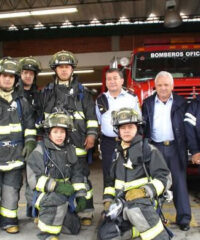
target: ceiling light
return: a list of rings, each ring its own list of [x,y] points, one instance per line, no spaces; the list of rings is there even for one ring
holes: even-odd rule
[[[98,26],[103,24],[96,18],[94,18],[94,19],[90,21],[90,26]]]
[[[89,73],[93,73],[94,71],[94,69],[84,69],[80,70],[75,70],[74,73],[80,74]],[[56,73],[53,71],[48,71],[44,72],[41,72],[37,75],[42,76],[46,76],[53,75]]]
[[[180,15],[176,10],[176,4],[175,0],[166,0],[166,11],[164,19],[164,26],[168,28],[172,28],[180,26],[182,22],[182,19]]]
[[[7,29],[10,31],[18,31],[18,28],[13,24]]]
[[[120,16],[119,22],[118,20],[117,24],[130,24],[130,21],[128,20],[129,19],[124,16],[122,16],[121,18]]]
[[[66,20],[63,24],[62,22],[62,26],[59,28],[63,28],[74,27],[74,25],[72,25],[72,23],[68,20]]]
[[[72,7],[70,8],[66,8],[48,9],[35,10],[27,11],[19,11],[15,12],[15,11],[3,13],[0,13],[0,19],[12,18],[27,17],[31,16],[48,15],[59,14],[70,13],[74,13],[78,11],[76,7]]]

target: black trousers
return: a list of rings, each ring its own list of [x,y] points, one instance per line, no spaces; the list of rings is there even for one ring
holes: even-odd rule
[[[109,175],[111,166],[114,153],[114,150],[116,146],[116,138],[114,137],[108,137],[104,135],[102,135],[101,138],[100,147],[102,154],[102,163],[103,173],[104,187],[105,185],[105,180],[107,177]]]
[[[162,153],[171,172],[172,176],[172,183],[173,199],[175,207],[177,212],[176,221],[177,224],[189,224],[189,223],[191,219],[191,210],[188,193],[186,179],[186,169],[184,169],[181,163],[181,160],[178,154],[178,151],[175,143],[171,145],[167,146],[165,146],[161,144],[157,144],[153,143]]]

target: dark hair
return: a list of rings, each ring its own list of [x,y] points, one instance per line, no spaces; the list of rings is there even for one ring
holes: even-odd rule
[[[116,72],[119,74],[120,78],[124,78],[122,71],[116,68],[109,68],[106,72],[106,76],[107,74],[107,73],[111,73]]]

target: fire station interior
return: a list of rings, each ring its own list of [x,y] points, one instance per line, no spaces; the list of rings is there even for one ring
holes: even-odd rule
[[[114,59],[118,61],[118,66],[120,66],[120,59],[126,57],[130,62],[125,69],[131,69],[133,52],[135,48],[142,48],[147,45],[165,44],[169,45],[176,42],[186,49],[192,44],[198,45],[200,50],[200,1],[194,0],[81,0],[43,0],[39,1],[35,0],[23,0],[19,1],[11,0],[0,0],[0,57],[10,56],[19,59],[26,56],[33,56],[40,60],[42,68],[37,80],[38,87],[41,89],[48,83],[53,81],[54,76],[52,71],[49,67],[49,61],[51,56],[55,53],[62,50],[67,50],[73,52],[78,60],[78,65],[76,69],[80,82],[93,91],[94,100],[105,88],[104,84],[105,80],[105,71]],[[197,183],[200,179],[200,170],[197,168],[192,169],[188,177],[188,186],[192,210],[192,215],[191,228],[189,232],[182,232],[175,226],[175,211],[172,202],[168,204],[164,205],[164,214],[169,221],[169,225],[175,235],[174,240],[180,239],[193,240],[199,239],[200,233],[200,187]],[[94,195],[95,213],[93,226],[83,230],[78,238],[75,236],[68,236],[68,239],[85,239],[92,240],[96,239],[96,230],[99,222],[102,205],[103,182],[102,177],[101,161],[97,145],[93,157],[93,162],[90,166],[91,172],[91,178],[94,189]],[[31,239],[36,239],[37,230],[31,220],[26,218],[25,213],[25,200],[22,189],[19,214],[20,213],[21,224],[27,229],[22,229],[22,235],[12,236],[7,236],[5,232],[0,231],[0,239],[8,240],[13,239],[27,239],[28,233]],[[197,56],[195,65],[197,73],[199,70],[200,56]],[[198,88],[196,93],[200,93],[200,88]],[[60,239],[66,239],[63,234]]]

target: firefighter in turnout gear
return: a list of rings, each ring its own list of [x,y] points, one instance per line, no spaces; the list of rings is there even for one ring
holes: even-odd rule
[[[82,225],[91,225],[91,221],[94,209],[93,204],[93,193],[91,184],[88,179],[89,173],[89,168],[87,162],[87,151],[93,147],[97,136],[98,127],[98,123],[96,118],[95,109],[95,105],[91,95],[90,91],[84,88],[78,81],[77,76],[73,73],[74,69],[77,65],[77,61],[74,55],[70,52],[63,50],[53,55],[50,61],[50,65],[51,69],[55,71],[55,81],[47,86],[42,92],[41,97],[42,115],[47,116],[58,109],[65,110],[69,112],[73,120],[75,130],[69,133],[69,136],[72,142],[76,147],[76,153],[82,165],[83,173],[85,177],[85,181],[87,184],[87,207],[84,212],[79,214],[82,220]]]
[[[124,206],[122,214],[122,222],[116,227],[114,229],[119,229],[119,231],[114,231],[112,226],[108,227],[105,225],[101,226],[100,231],[101,239],[117,239],[126,240],[138,237],[143,240],[167,240],[169,237],[158,214],[155,209],[154,200],[155,199],[171,186],[171,175],[160,152],[146,141],[142,139],[142,136],[138,134],[138,129],[142,121],[141,120],[139,115],[132,108],[123,108],[118,111],[112,111],[112,118],[114,129],[118,134],[119,138],[121,139],[116,149],[115,154],[110,172],[110,176],[107,178],[103,198],[105,211],[108,211],[110,205],[119,192],[123,192],[121,194],[124,201]],[[125,222],[130,224],[128,228],[123,227]]]
[[[21,78],[20,82],[23,86],[24,92],[24,97],[28,100],[29,104],[33,107],[35,121],[37,118],[37,112],[38,112],[37,108],[38,104],[37,104],[39,92],[37,89],[36,80],[37,82],[37,76],[38,74],[41,70],[41,65],[39,61],[30,55],[29,57],[25,57],[21,59],[20,59],[19,63],[20,77]],[[29,198],[32,198],[32,190],[31,192],[29,188],[26,188],[26,194],[27,202],[29,202]],[[27,205],[26,214],[28,217],[32,217],[32,209],[31,207]]]
[[[70,115],[60,112],[49,114],[49,116],[44,120],[43,126],[46,130],[46,133],[42,141],[38,142],[37,146],[29,157],[27,164],[27,177],[29,185],[37,194],[37,201],[34,203],[39,212],[39,216],[38,227],[41,231],[38,235],[39,239],[52,239],[57,240],[60,233],[64,225],[70,224],[65,219],[68,212],[68,202],[70,197],[75,193],[76,202],[77,202],[76,212],[83,210],[86,205],[86,187],[84,183],[84,177],[82,173],[82,167],[76,155],[75,146],[71,144],[68,138],[69,132],[73,130],[73,122]],[[78,234],[78,231],[74,232]]]
[[[32,109],[28,102],[23,96],[23,92],[18,85],[18,62],[11,58],[7,57],[1,61],[0,66],[0,226],[9,233],[17,233],[19,230],[17,215],[19,196],[19,192],[22,185],[22,170],[24,167],[25,160],[34,148],[36,144],[35,138],[36,136],[36,131],[34,128],[34,121]]]

